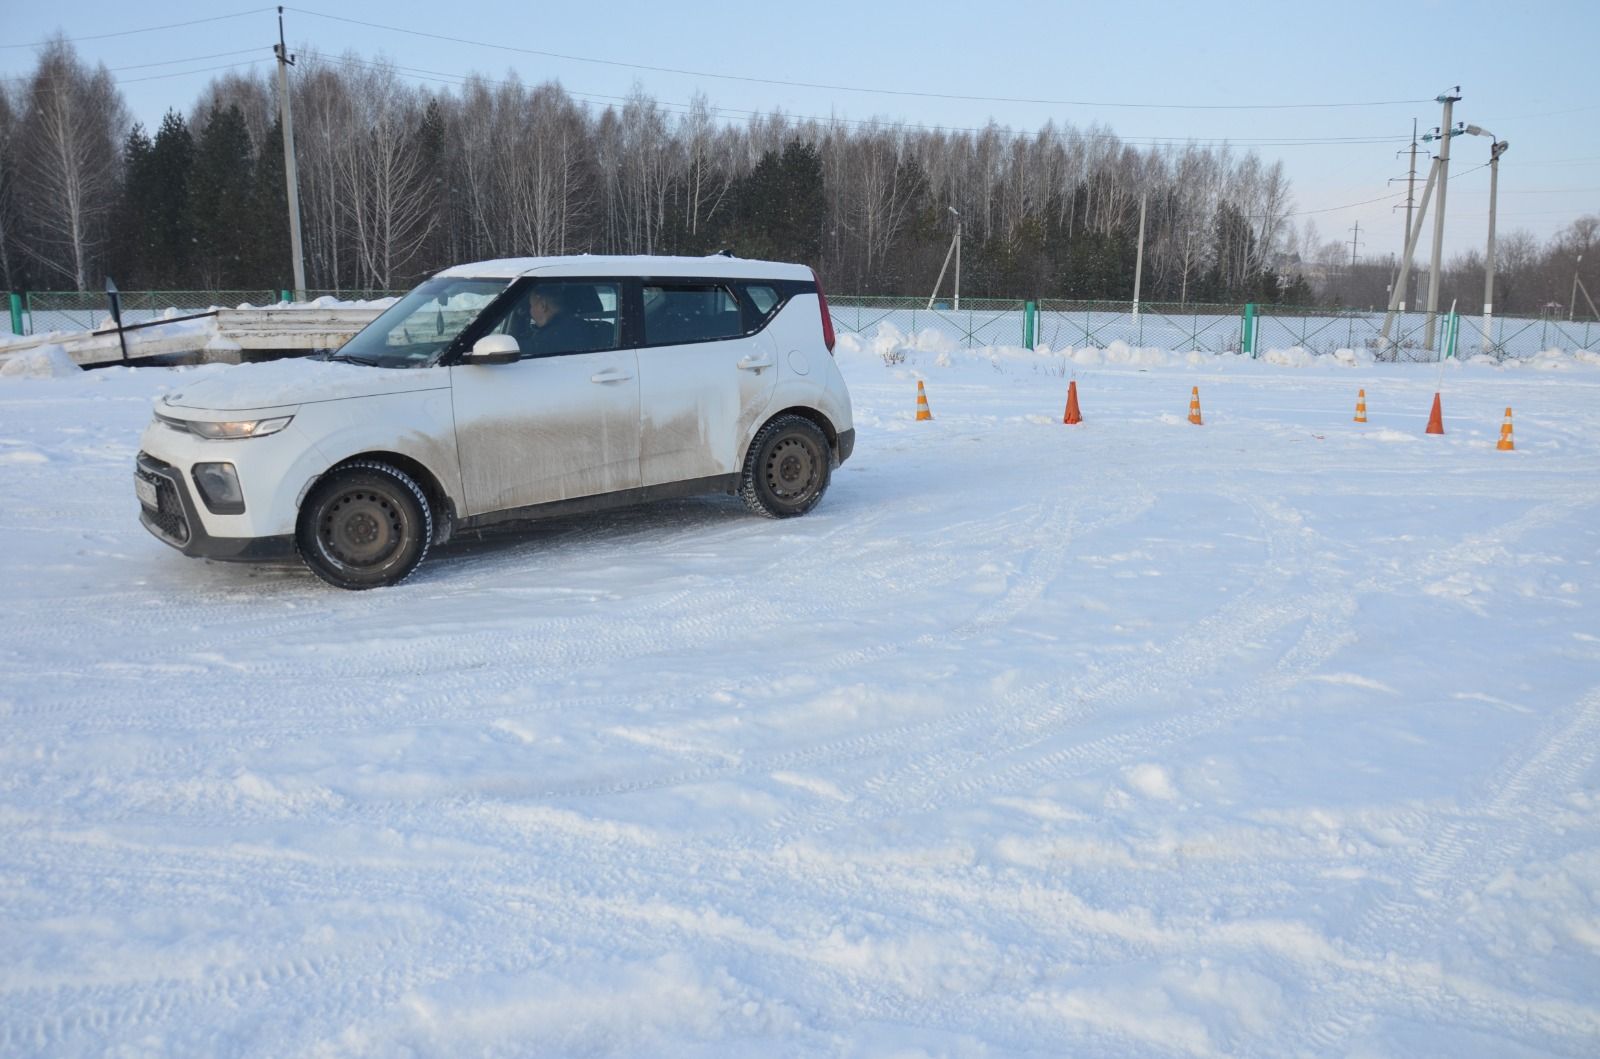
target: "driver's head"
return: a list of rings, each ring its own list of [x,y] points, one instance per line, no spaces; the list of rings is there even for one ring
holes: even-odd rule
[[[529,316],[535,325],[542,328],[563,309],[559,287],[541,285],[535,287],[529,295],[527,304]]]

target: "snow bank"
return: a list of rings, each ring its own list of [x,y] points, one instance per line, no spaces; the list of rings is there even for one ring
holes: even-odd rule
[[[953,337],[943,331],[932,328],[906,333],[888,322],[881,322],[872,336],[855,333],[844,333],[837,337],[836,348],[846,353],[866,353],[882,358],[890,364],[904,359],[906,353],[925,352],[940,354],[954,354],[959,348]]]
[[[29,352],[16,354],[0,363],[0,376],[26,378],[50,378],[65,377],[79,374],[82,370],[59,344],[48,344]]]
[[[949,333],[935,329],[906,332],[887,321],[879,323],[872,335],[844,332],[837,336],[836,355],[871,357],[890,365],[921,361],[919,354],[933,353],[932,366],[943,369],[982,365],[1001,372],[1010,364],[1032,371],[1065,372],[1069,365],[1137,368],[1141,370],[1170,367],[1218,368],[1231,365],[1258,364],[1273,368],[1369,368],[1378,363],[1369,349],[1340,348],[1324,355],[1299,346],[1267,349],[1254,358],[1238,354],[1134,346],[1119,340],[1100,346],[1053,348],[1041,342],[1035,349],[1005,345],[963,347]],[[1482,353],[1445,361],[1453,369],[1468,366],[1498,370],[1562,371],[1600,367],[1600,352],[1548,349],[1530,357],[1496,358]]]

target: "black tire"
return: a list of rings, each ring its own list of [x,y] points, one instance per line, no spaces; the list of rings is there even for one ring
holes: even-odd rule
[[[830,482],[834,454],[822,431],[812,421],[797,415],[782,415],[767,423],[758,433],[751,445],[743,469],[741,496],[751,511],[769,518],[787,518],[806,514],[820,501]]]
[[[393,585],[403,581],[424,559],[433,536],[432,512],[424,492],[412,478],[392,466],[377,461],[357,460],[336,467],[317,482],[302,506],[295,536],[302,559],[315,574],[330,584],[343,589],[360,590]]]

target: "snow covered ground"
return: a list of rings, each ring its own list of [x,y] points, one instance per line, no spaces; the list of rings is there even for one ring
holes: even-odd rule
[[[454,543],[396,590],[341,594],[299,569],[208,564],[178,556],[139,528],[129,477],[151,397],[219,366],[0,379],[0,724],[0,1056],[1596,1055],[1600,1035],[1600,366],[1556,355],[1528,364],[1444,368],[1445,437],[1422,434],[1440,368],[1081,352],[1082,426],[1062,426],[1064,357],[925,349],[889,366],[870,342],[840,353],[856,402],[860,443],[815,514],[789,523],[754,519],[730,498],[675,502]],[[1516,452],[1495,451],[1504,406],[1516,407]],[[919,376],[936,420],[912,421]],[[1198,384],[1206,426],[1184,421]],[[1350,422],[1362,386],[1371,423]]]

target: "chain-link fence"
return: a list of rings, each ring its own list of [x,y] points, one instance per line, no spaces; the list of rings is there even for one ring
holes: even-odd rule
[[[1466,357],[1483,352],[1497,357],[1522,356],[1547,349],[1600,352],[1600,323],[1593,321],[1568,321],[1552,318],[1538,318],[1494,317],[1489,328],[1487,342],[1482,317],[1463,316],[1457,356]]]
[[[267,306],[279,304],[292,297],[292,292],[281,290],[232,290],[123,291],[119,295],[123,324],[145,323],[169,315],[183,315],[202,312],[214,307]],[[21,299],[22,334],[39,334],[57,331],[93,330],[111,324],[108,296],[101,291],[42,291],[26,293]],[[340,301],[366,301],[396,297],[406,292],[385,290],[325,290],[305,291],[308,302],[327,297]]]
[[[1039,318],[1036,332],[1038,341],[1054,349],[1091,347],[1102,348],[1119,341],[1132,347],[1234,354],[1242,350],[1242,306],[1194,304],[1183,305],[1143,304],[1135,315],[1127,302],[1045,300],[1038,303]]]
[[[1321,355],[1344,349],[1364,350],[1380,361],[1428,362],[1447,354],[1448,313],[1436,314],[1430,342],[1429,313],[1396,313],[1385,336],[1385,312],[1272,305],[1146,303],[1136,315],[1128,302],[962,298],[959,310],[950,299],[936,300],[930,309],[927,298],[835,295],[828,299],[836,331],[874,339],[884,323],[911,339],[931,331],[958,347],[1046,345],[1052,349],[1106,347],[1117,341],[1136,348],[1157,348],[1180,352],[1254,353],[1299,347]],[[1454,355],[1464,358],[1484,352],[1497,358],[1530,356],[1547,349],[1600,352],[1600,322],[1520,317],[1494,317],[1486,340],[1482,317],[1461,316]],[[124,323],[133,324],[221,307],[277,305],[290,291],[259,290],[129,291],[120,295]],[[110,324],[108,298],[103,292],[30,292],[20,299],[22,334],[95,329]],[[399,296],[405,292],[382,290],[307,290],[306,300],[368,301]]]
[[[314,290],[308,289],[305,293],[306,301],[314,301],[324,297],[344,302],[359,301],[372,301],[403,296],[408,291],[402,290],[386,290],[376,289],[342,290],[324,289]]]
[[[279,302],[280,291],[255,290],[180,291],[126,291],[119,294],[123,324],[148,322],[165,316],[203,312],[213,307],[231,307],[243,304],[270,305]],[[23,298],[24,333],[32,334],[56,331],[92,330],[111,324],[108,296],[103,292],[47,291],[26,293]]]
[[[904,335],[911,336],[931,329],[949,338],[958,346],[969,348],[988,346],[1020,346],[1026,344],[1026,301],[1010,299],[962,298],[959,309],[948,299],[936,300],[929,309],[927,297],[828,296],[828,304],[836,331],[874,337],[882,324],[888,324]]]
[[[923,299],[829,298],[837,328],[872,335],[879,322],[890,322],[906,334],[936,328],[959,346],[1042,345],[1053,349],[1106,347],[1117,341],[1134,348],[1260,355],[1269,350],[1299,348],[1324,356],[1345,349],[1365,352],[1382,362],[1433,362],[1451,353],[1451,314],[1425,312],[1396,313],[1391,320],[1381,311],[1274,305],[1145,303],[1134,313],[1129,302],[1043,300],[1035,303],[972,299],[978,327],[968,321],[969,299],[963,299],[960,315],[939,307],[929,311]],[[1453,355],[1464,358],[1483,353],[1498,357],[1529,357],[1547,349],[1600,351],[1600,324],[1535,318],[1499,317],[1493,320],[1491,341],[1485,342],[1481,317],[1457,316]]]

